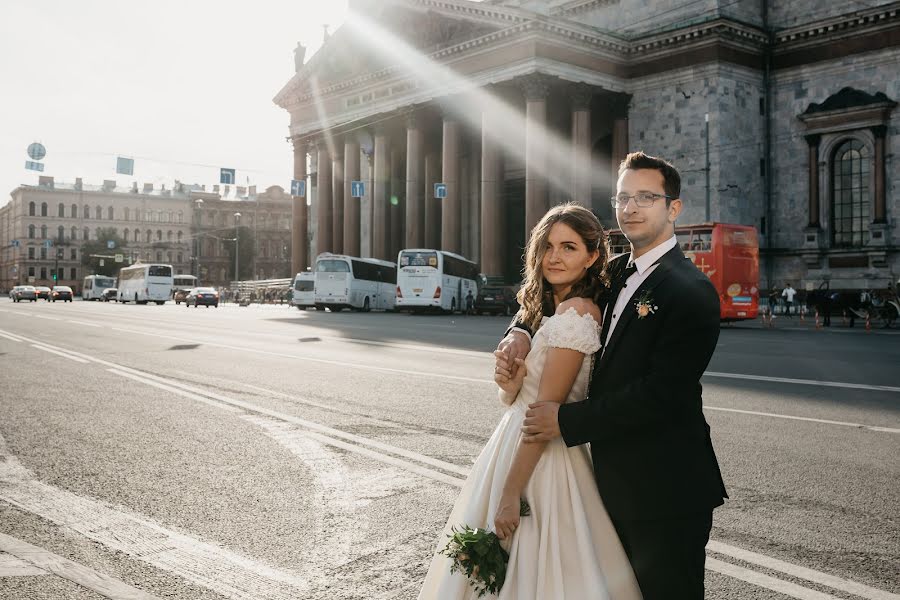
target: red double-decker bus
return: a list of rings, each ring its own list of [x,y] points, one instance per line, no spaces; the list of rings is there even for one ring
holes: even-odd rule
[[[755,227],[721,223],[706,223],[694,225],[676,226],[676,237],[683,252],[713,283],[720,296],[720,317],[722,321],[734,321],[757,318],[759,309],[759,253],[757,232]],[[630,245],[619,230],[611,230],[610,242],[613,255],[630,251]]]

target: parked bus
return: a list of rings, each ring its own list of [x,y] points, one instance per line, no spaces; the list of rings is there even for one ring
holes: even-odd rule
[[[172,296],[173,280],[173,269],[171,265],[159,264],[138,264],[120,269],[119,274],[118,300],[123,303],[131,301],[142,304],[149,302],[154,302],[160,305],[164,304]]]
[[[300,310],[315,307],[315,295],[314,291],[315,273],[311,271],[297,273],[293,282],[291,302],[295,306]]]
[[[116,287],[116,279],[112,277],[100,275],[91,275],[84,278],[82,289],[82,296],[83,300],[102,300],[104,290]]]
[[[474,299],[478,296],[479,271],[476,264],[462,256],[449,252],[433,249],[403,249],[398,256],[397,309],[413,312],[428,310],[457,311],[465,311],[467,294],[471,292]]]
[[[677,226],[675,231],[678,242],[686,257],[690,258],[697,268],[710,278],[720,296],[720,320],[725,321],[756,319],[759,309],[759,253],[757,232],[755,227],[721,223],[703,223],[705,224]],[[629,244],[619,230],[612,230],[610,234],[610,244],[613,255],[631,251]]]
[[[314,302],[318,310],[329,308],[335,312],[347,308],[368,311],[374,309],[393,310],[395,305],[395,292],[397,281],[397,269],[394,263],[381,260],[323,253],[317,257],[314,278]]]
[[[180,290],[189,290],[198,286],[197,277],[189,274],[176,274],[173,278],[173,293]]]

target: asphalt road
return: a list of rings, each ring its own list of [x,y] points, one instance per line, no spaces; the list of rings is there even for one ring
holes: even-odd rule
[[[492,382],[492,350],[506,326],[505,318],[299,311],[285,306],[198,308],[76,303],[1,303],[0,312],[0,599],[128,597],[123,590],[136,588],[153,597],[194,599],[295,598],[414,598],[464,475],[503,412]],[[725,327],[704,384],[705,410],[731,498],[716,514],[708,555],[707,598],[755,599],[900,598],[900,331],[812,330],[808,323],[779,323],[779,329],[765,330],[754,325]],[[45,553],[23,551],[16,543],[30,544]]]

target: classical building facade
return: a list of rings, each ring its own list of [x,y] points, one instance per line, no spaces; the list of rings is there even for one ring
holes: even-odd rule
[[[215,186],[208,193],[203,186],[178,184],[172,189],[155,189],[152,184],[119,189],[114,181],[106,181],[100,186],[84,184],[79,178],[74,184],[56,183],[52,177],[41,177],[37,186],[21,186],[12,191],[9,202],[0,208],[0,290],[5,291],[18,284],[53,285],[53,271],[59,269],[59,283],[80,290],[83,279],[88,274],[83,266],[83,247],[87,241],[96,241],[101,230],[112,228],[126,244],[103,252],[109,255],[121,254],[131,260],[171,264],[177,273],[194,273],[204,285],[228,286],[234,277],[233,251],[228,249],[235,236],[235,213],[241,213],[240,225],[246,228],[246,238],[253,248],[247,255],[251,264],[240,269],[245,278],[267,279],[291,277],[290,253],[291,201],[282,188],[274,185],[259,195],[254,188]]]
[[[332,251],[393,260],[402,247],[438,247],[474,258],[489,278],[517,282],[527,231],[552,204],[572,199],[592,208],[607,226],[615,226],[608,199],[614,188],[616,166],[628,151],[640,150],[671,159],[683,173],[684,223],[727,222],[753,225],[760,231],[762,288],[791,281],[795,287],[878,288],[897,280],[900,267],[898,244],[900,117],[900,2],[822,3],[805,0],[790,3],[668,0],[549,0],[545,3],[522,0],[351,0],[351,18],[307,61],[298,45],[294,75],[274,99],[289,114],[295,179],[308,180],[307,198],[294,198],[292,272],[308,266],[317,252]],[[351,194],[351,181],[364,181],[366,191],[359,199]]]

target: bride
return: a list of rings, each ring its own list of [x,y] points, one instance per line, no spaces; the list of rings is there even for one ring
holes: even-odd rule
[[[516,372],[495,371],[500,399],[509,406],[475,463],[461,491],[437,547],[445,546],[452,527],[466,525],[494,530],[511,553],[505,583],[498,597],[505,600],[641,599],[640,593],[630,565],[597,490],[589,450],[584,445],[567,448],[560,437],[548,443],[522,444],[520,431],[528,404],[538,401],[573,402],[585,399],[594,355],[599,348],[602,314],[597,304],[606,287],[605,269],[608,256],[605,234],[597,218],[587,208],[571,203],[552,208],[532,230],[526,255],[525,280],[518,297],[522,307],[517,319],[535,331],[532,348],[525,360],[518,360]],[[435,553],[418,599],[423,600],[467,600],[478,596],[462,573],[450,573],[451,560]],[[528,502],[532,514],[519,518],[520,498]]]

